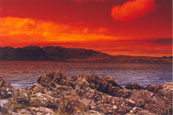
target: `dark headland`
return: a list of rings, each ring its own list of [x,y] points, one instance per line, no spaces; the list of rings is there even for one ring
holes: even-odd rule
[[[70,77],[66,77],[66,74],[59,71],[46,75],[44,75],[39,78],[37,83],[33,84],[32,88],[12,88],[10,84],[4,79],[0,78],[0,115],[171,115],[172,111],[172,99],[173,83],[153,84],[148,85],[147,87],[143,87],[137,84],[127,84],[125,88],[121,87],[115,80],[113,77],[105,77],[94,75],[79,75]]]
[[[76,62],[102,62],[121,63],[172,63],[172,57],[164,57],[166,56],[160,57],[153,57],[135,56],[130,56],[120,55],[114,56],[104,53],[92,50],[82,49],[71,48],[55,47],[49,46],[41,48],[37,46],[28,46],[26,47],[20,48],[4,47],[0,47],[0,60],[16,60],[35,61],[57,61]]]

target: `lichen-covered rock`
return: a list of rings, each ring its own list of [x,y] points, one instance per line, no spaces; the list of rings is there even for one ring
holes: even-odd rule
[[[1,77],[0,78],[0,87],[6,87],[11,88],[11,87],[10,83]]]
[[[91,110],[90,110],[86,112],[85,111],[85,115],[103,115],[105,114],[97,111]]]
[[[159,85],[157,84],[151,84],[146,87],[147,90],[154,93],[156,97],[160,97],[162,101],[159,102],[159,100],[155,98],[153,98],[153,100],[158,101],[159,107],[163,109],[160,109],[163,111],[158,111],[158,113],[160,113],[171,114],[172,112],[172,107],[173,109],[171,102],[172,104],[173,89],[173,82],[166,82],[164,83]],[[156,110],[154,111],[158,110],[156,108],[157,105],[155,105],[155,107],[153,106],[145,105],[149,108],[151,108],[152,106],[153,110]]]
[[[154,113],[152,113],[149,111],[141,108],[135,107],[128,113],[124,115],[158,115]]]
[[[111,89],[115,87],[119,87],[120,89],[120,87],[115,80],[109,77],[105,77],[93,75],[86,75],[84,76],[86,80],[87,80],[90,85],[90,87],[102,92],[109,93],[107,90],[110,88]]]
[[[39,93],[39,92],[42,93],[46,92],[46,88],[41,85],[37,83],[35,83],[35,85],[34,83],[30,89],[32,94]]]
[[[57,99],[49,95],[41,93],[37,93],[30,96],[30,101],[29,102],[30,106],[37,107],[43,107],[54,108],[52,109],[57,108],[58,105],[57,100]]]
[[[163,90],[170,92],[172,92],[173,90],[173,82],[166,82],[162,84],[161,84],[163,88]]]
[[[117,84],[117,82],[111,77],[105,77],[93,75],[83,75],[79,76],[73,76],[71,81],[71,85],[72,83],[75,88],[77,86],[83,89],[86,88],[90,87],[91,88],[99,91],[105,93],[115,96],[119,94],[116,92],[122,88]]]
[[[113,97],[109,95],[105,95],[107,94],[103,95],[98,101],[97,99],[96,105],[97,105],[95,110],[96,110],[103,113],[110,114],[114,114],[119,115],[124,114],[131,110],[132,108],[132,107],[126,104],[124,99],[120,97]]]
[[[134,90],[132,89],[140,90],[145,88],[141,86],[140,85],[136,83],[134,84],[128,84],[124,87],[127,89]]]
[[[160,94],[161,95],[168,96],[172,96],[173,90],[173,82],[166,82],[164,83],[159,85],[157,84],[151,84],[146,87],[147,90],[151,92]]]
[[[39,108],[33,107],[31,107],[27,110],[30,111],[32,115],[54,115],[54,111],[51,109],[44,107],[37,107]]]
[[[168,103],[161,97],[157,95],[156,95],[153,93],[146,90],[133,90],[132,92],[132,96],[131,94],[130,99],[134,101],[136,106],[142,108],[143,108],[152,112],[155,113],[160,114],[158,113],[166,114],[170,114],[169,112],[171,108],[171,107],[170,103]]]
[[[0,115],[10,114],[11,110],[10,112],[11,106],[11,104],[9,100],[7,99],[0,99]]]
[[[12,93],[12,99],[18,103],[21,104],[28,104],[29,102],[29,93],[30,93],[29,89],[26,89],[22,88],[24,89],[18,88],[19,89],[13,88]]]
[[[38,108],[34,107],[30,107],[26,109],[21,109],[20,111],[14,112],[13,111],[12,115],[55,115],[53,110],[50,109],[45,107],[36,107]]]
[[[6,98],[11,97],[12,91],[11,90],[12,88],[9,82],[4,79],[0,77],[0,98]]]
[[[164,83],[159,85],[155,84],[151,84],[144,88],[137,84],[129,84],[124,88],[123,88],[117,84],[113,77],[105,77],[94,75],[77,75],[70,78],[66,77],[66,74],[59,71],[58,72],[42,76],[38,79],[38,83],[33,84],[32,88],[22,88],[16,89],[11,87],[9,83],[6,80],[0,79],[0,97],[6,98],[8,99],[2,100],[0,99],[0,114],[24,115],[22,114],[31,115],[61,115],[65,114],[70,115],[153,115],[160,114],[171,115],[172,111],[172,103],[173,83]]]
[[[78,111],[79,111],[84,114],[84,113],[87,109],[83,103],[79,101],[79,98],[76,94],[68,92],[63,92],[60,96],[60,104],[58,108],[58,113],[61,114],[72,114]]]
[[[104,114],[97,111],[90,110],[86,112],[82,112],[79,110],[75,112],[70,115],[104,115]]]
[[[119,97],[128,98],[131,94],[132,93],[131,90],[124,88],[123,89],[119,89],[116,93],[115,96]]]
[[[151,84],[147,86],[146,89],[151,92],[156,93],[158,93],[160,89],[162,89],[164,88],[160,85],[155,84]]]
[[[37,80],[38,82],[39,83],[44,86],[49,87],[53,87],[55,83],[56,84],[57,83],[63,85],[69,85],[69,78],[65,75],[67,74],[63,73],[59,70],[55,73],[51,73],[47,75],[43,75]]]

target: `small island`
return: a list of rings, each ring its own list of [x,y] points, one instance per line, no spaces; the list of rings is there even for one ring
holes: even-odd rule
[[[162,114],[171,115],[172,111],[172,98],[173,84],[172,82],[168,83],[168,82],[161,84],[151,84],[146,87],[143,87],[137,84],[128,84],[124,87],[120,86],[113,77],[106,77],[94,75],[77,75],[70,78],[65,76],[66,74],[58,70],[57,72],[48,74],[49,75],[43,75],[38,79],[37,83],[33,84],[32,87],[22,88],[13,88],[8,81],[0,77],[0,114],[5,115],[52,115],[135,115],[153,115]]]

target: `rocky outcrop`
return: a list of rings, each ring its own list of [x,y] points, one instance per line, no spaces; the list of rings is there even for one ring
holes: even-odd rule
[[[73,76],[70,78],[66,77],[66,74],[59,71],[58,72],[42,76],[38,79],[38,83],[33,84],[32,88],[24,88],[18,89],[12,88],[8,82],[4,79],[0,79],[0,89],[1,93],[0,106],[0,114],[9,114],[16,115],[20,114],[35,115],[39,114],[54,115],[60,115],[64,114],[71,115],[135,115],[151,115],[162,114],[171,115],[172,111],[172,101],[173,83],[155,84],[151,84],[146,87],[142,87],[137,84],[129,84],[124,88],[118,85],[117,81],[112,77],[105,77],[94,75],[81,75]]]
[[[9,109],[11,104],[9,100],[7,99],[0,99],[0,115],[6,114],[11,112]]]
[[[138,84],[128,84],[124,87],[127,89],[134,90],[134,89],[139,90],[144,89],[144,87],[142,87]]]
[[[6,98],[11,96],[12,92],[12,90],[11,92],[12,88],[9,82],[8,82],[4,79],[0,77],[0,98]]]

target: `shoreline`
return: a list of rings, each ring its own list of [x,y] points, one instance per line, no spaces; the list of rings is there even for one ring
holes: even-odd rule
[[[94,75],[77,75],[70,78],[66,77],[66,74],[61,72],[60,70],[55,73],[51,73],[47,75],[42,75],[37,81],[37,83],[33,84],[31,88],[12,88],[9,82],[2,78],[0,78],[0,114],[13,114],[11,115],[25,114],[29,115],[36,114],[40,114],[59,115],[63,114],[72,115],[125,115],[134,115],[132,114],[149,115],[164,114],[171,115],[172,111],[172,100],[173,86],[173,82],[166,82],[162,84],[150,84],[146,87],[143,87],[137,84],[128,84],[124,87],[120,86],[113,77],[105,77]]]
[[[120,84],[119,82],[119,86],[123,88],[127,87],[125,86],[129,84],[135,85],[133,84],[137,84],[144,88],[145,88],[149,85],[153,84],[160,85],[168,83],[173,83],[173,80],[172,82],[170,81],[163,81],[165,82],[157,83],[150,83],[143,85],[142,85],[139,83],[133,82],[135,83],[128,83]],[[31,88],[35,83],[36,85],[37,81],[29,84],[30,85],[25,86],[21,86],[20,84],[9,82],[11,81],[6,79],[10,84],[12,87],[13,88]],[[92,74],[84,74],[87,75],[94,75]],[[102,76],[105,77],[109,77],[107,76]],[[19,87],[15,87],[15,86],[16,85],[17,86]],[[15,84],[15,85],[13,85],[11,84]],[[71,78],[70,76],[69,78]]]
[[[6,61],[7,63],[7,61],[12,62],[17,62],[15,61],[22,62],[56,62],[59,63],[57,62],[62,63],[107,63],[122,64],[173,64],[173,61],[169,62],[126,62],[112,61],[64,61],[50,60],[0,60],[0,62],[2,62]],[[153,58],[155,58],[154,56]]]

